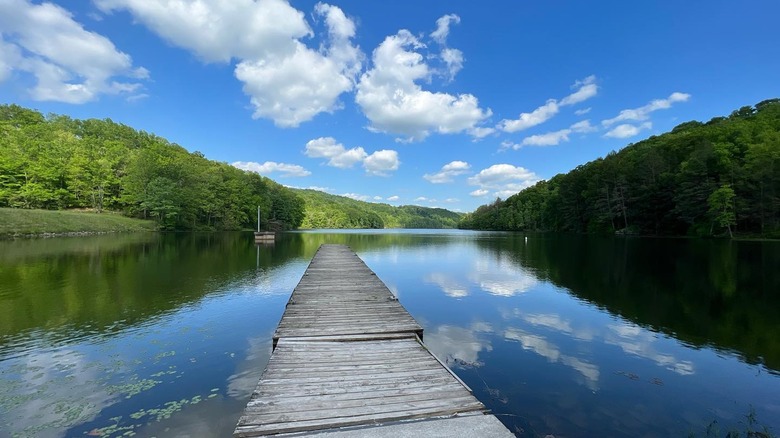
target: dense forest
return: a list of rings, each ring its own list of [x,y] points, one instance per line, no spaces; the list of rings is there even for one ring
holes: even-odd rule
[[[306,228],[455,228],[462,215],[447,210],[412,206],[396,207],[359,201],[315,191],[289,189],[255,173],[240,170],[227,164],[206,159],[201,153],[187,150],[163,138],[108,120],[76,120],[64,115],[47,115],[15,105],[0,105],[0,207],[35,209],[80,209],[122,211],[126,216],[155,219],[163,230],[226,230],[255,228],[258,205],[264,227],[290,229],[302,226]]]
[[[414,206],[409,205],[398,207],[394,207],[387,204],[365,202],[312,190],[295,190],[295,193],[305,200],[305,215],[301,228],[427,228],[431,229],[446,228],[456,228],[462,215],[445,209]]]
[[[61,115],[44,116],[38,112],[15,105],[2,105],[0,109],[0,207],[51,209],[86,209],[123,211],[127,216],[156,219],[162,229],[191,230],[217,230],[251,228],[256,222],[257,206],[261,207],[263,221],[274,220],[280,227],[296,228],[303,219],[303,203],[292,191],[258,174],[239,170],[227,164],[208,160],[199,152],[190,153],[182,147],[157,136],[106,120],[77,120]]]
[[[698,236],[743,234],[779,238],[780,234],[780,99],[771,99],[735,110],[729,117],[716,117],[706,123],[692,121],[678,125],[670,132],[641,141],[530,187],[503,201],[498,199],[465,216],[458,226],[470,229],[587,232],[591,233]]]

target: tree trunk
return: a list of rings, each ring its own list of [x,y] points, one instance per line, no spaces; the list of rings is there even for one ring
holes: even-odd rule
[[[614,219],[614,214],[613,216],[612,211],[611,200],[609,194],[609,188],[608,184],[605,184],[605,191],[607,203],[607,214],[609,215],[613,233],[616,229]]]

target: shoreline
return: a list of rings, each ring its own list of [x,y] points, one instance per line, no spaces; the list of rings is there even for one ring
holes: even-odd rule
[[[157,224],[152,221],[125,217],[118,213],[108,211],[101,213],[85,211],[20,209],[14,208],[0,208],[0,240],[9,240],[30,238],[73,237],[122,232],[151,231],[158,231]]]
[[[159,231],[149,230],[117,230],[113,231],[82,231],[60,232],[27,233],[8,233],[0,235],[0,241],[6,241],[28,239],[43,239],[63,237],[84,237],[100,235],[148,232],[152,232],[156,233]]]

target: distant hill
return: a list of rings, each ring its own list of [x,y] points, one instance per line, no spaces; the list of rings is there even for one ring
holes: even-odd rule
[[[397,207],[382,203],[371,203],[309,189],[292,189],[294,193],[305,202],[305,213],[301,228],[455,228],[463,215],[446,209],[415,206],[408,205]]]
[[[727,117],[717,117],[705,123],[692,121],[680,124],[670,132],[641,141],[535,185],[512,196],[480,207],[463,218],[459,227],[473,229],[583,232],[589,233],[700,236],[741,234],[780,238],[780,99],[771,99],[735,110]]]

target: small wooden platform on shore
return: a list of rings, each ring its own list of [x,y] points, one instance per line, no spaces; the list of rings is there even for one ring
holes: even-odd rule
[[[274,352],[234,432],[235,437],[275,436],[291,434],[318,434],[327,432],[327,436],[389,436],[421,430],[428,436],[468,436],[478,431],[478,436],[509,437],[513,436],[473,395],[468,387],[422,344],[422,329],[382,282],[353,251],[343,245],[323,245],[317,252],[292,295],[274,337]]]

